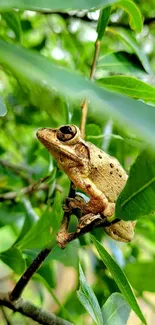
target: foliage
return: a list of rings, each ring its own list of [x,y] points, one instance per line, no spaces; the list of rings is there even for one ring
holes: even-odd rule
[[[93,238],[88,234],[67,245],[63,251],[56,246],[34,276],[34,280],[25,291],[24,295],[38,305],[44,305],[46,309],[55,310],[57,315],[77,324],[88,321],[92,324],[123,325],[127,324],[131,308],[145,324],[145,319],[135,294],[145,300],[145,291],[155,293],[155,287],[152,283],[155,268],[154,257],[155,204],[154,185],[155,176],[154,159],[155,92],[153,74],[155,69],[154,28],[154,0],[142,1],[120,0],[52,1],[46,0],[38,1],[37,7],[33,0],[26,1],[16,0],[0,0],[0,126],[1,130],[0,145],[0,278],[4,275],[15,283],[19,277],[43,248],[54,244],[63,214],[62,204],[69,192],[70,184],[66,174],[58,169],[56,163],[36,138],[36,130],[41,127],[57,127],[67,123],[81,125],[81,101],[87,97],[89,101],[86,129],[86,139],[117,158],[129,174],[127,183],[116,203],[115,217],[125,220],[137,220],[134,240],[128,244],[119,244],[106,235],[102,229],[93,229]],[[100,43],[100,51],[93,81],[87,80],[91,70],[95,40]],[[29,324],[24,316],[13,314],[11,318],[12,324]],[[74,230],[77,222],[75,216],[71,217],[70,231]],[[92,289],[86,279],[84,273],[92,280]],[[10,283],[3,283],[11,290]],[[96,254],[95,245],[102,260]],[[0,319],[1,324],[5,324],[6,320]],[[78,270],[79,255],[81,264]],[[45,298],[48,293],[48,305]],[[140,321],[136,318],[135,325]]]

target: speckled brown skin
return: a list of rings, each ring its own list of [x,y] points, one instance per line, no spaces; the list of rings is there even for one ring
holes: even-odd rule
[[[71,208],[80,208],[83,214],[87,214],[91,213],[96,214],[100,213],[107,217],[112,216],[115,209],[115,201],[125,185],[128,176],[118,161],[118,160],[110,156],[91,143],[85,141],[81,138],[80,129],[73,125],[66,126],[63,126],[57,129],[45,128],[39,129],[37,133],[38,138],[48,150],[56,160],[60,169],[63,169],[73,183],[91,198],[87,204],[83,200],[71,199],[69,204]],[[129,241],[133,238],[134,232],[134,227],[135,223],[120,221],[116,224],[113,224],[105,228],[106,232],[113,238],[120,241]],[[69,128],[69,132],[67,135],[67,129],[64,128]],[[65,133],[62,132],[64,129]]]

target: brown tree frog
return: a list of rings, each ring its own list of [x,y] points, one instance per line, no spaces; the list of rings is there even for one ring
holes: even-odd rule
[[[64,170],[64,171],[76,187],[80,189],[90,197],[90,199],[87,203],[82,200],[75,199],[71,199],[69,204],[71,208],[80,208],[83,214],[92,214],[96,215],[99,214],[104,217],[109,217],[113,215],[115,210],[115,201],[125,185],[128,177],[125,171],[116,158],[110,156],[91,143],[84,141],[81,137],[80,131],[78,127],[74,125],[64,125],[59,128],[42,128],[38,130],[37,135],[39,140],[48,150],[55,159],[60,169]],[[104,228],[107,234],[117,241],[127,242],[132,240],[134,233],[135,222],[121,220]]]

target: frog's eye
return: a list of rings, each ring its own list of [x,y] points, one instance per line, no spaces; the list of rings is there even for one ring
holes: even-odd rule
[[[60,141],[72,143],[73,141],[74,138],[75,140],[77,133],[77,128],[73,125],[67,125],[60,127],[57,132],[57,137]]]

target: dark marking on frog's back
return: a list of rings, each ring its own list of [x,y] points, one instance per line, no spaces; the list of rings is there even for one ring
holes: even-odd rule
[[[114,164],[112,163],[110,163],[110,167],[113,168],[114,166]]]
[[[103,158],[102,155],[99,154],[98,156],[101,160]]]

